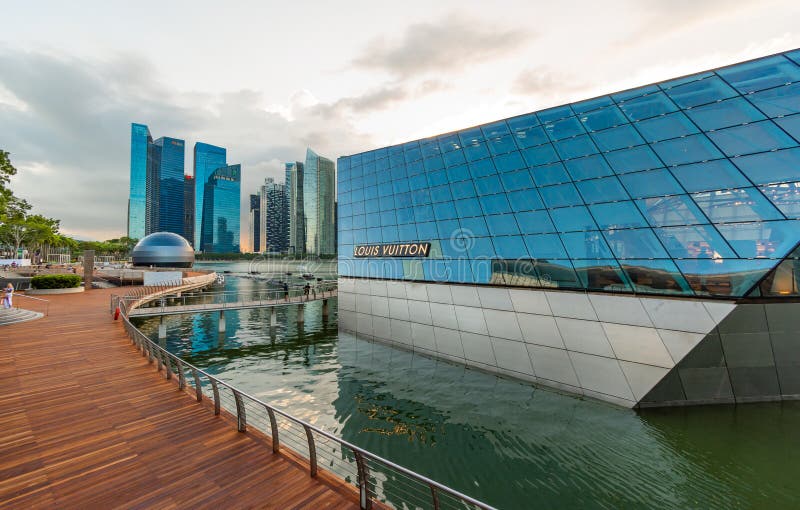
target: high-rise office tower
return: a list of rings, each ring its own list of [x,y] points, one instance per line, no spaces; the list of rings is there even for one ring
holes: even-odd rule
[[[140,239],[145,236],[146,210],[146,188],[148,157],[148,149],[152,142],[152,138],[147,125],[132,123],[131,128],[130,184],[129,191],[127,233],[129,238]]]
[[[203,223],[205,187],[209,177],[216,169],[227,166],[226,157],[226,149],[205,143],[199,142],[194,145],[194,165],[195,199],[194,240],[194,249],[200,251],[202,247],[201,237],[203,233],[202,225]]]
[[[184,235],[184,140],[167,137],[163,137],[148,145],[148,158],[146,180],[145,235],[156,232],[172,232],[180,235]]]
[[[240,207],[241,165],[237,164],[219,167],[209,174],[204,187],[200,241],[201,251],[208,253],[238,253],[240,249]]]
[[[336,253],[335,236],[335,165],[330,159],[320,156],[309,148],[307,151],[303,174],[303,204],[305,220],[306,248],[307,253],[315,255],[327,255]]]
[[[183,236],[191,245],[194,241],[194,230],[195,208],[195,185],[193,177],[189,175],[184,175],[184,186],[183,190],[184,194],[184,225]]]
[[[288,232],[288,252],[291,254],[303,254],[306,250],[305,237],[305,222],[303,200],[303,182],[304,164],[301,162],[286,163],[285,171],[286,179],[285,185],[288,204],[289,223]]]
[[[263,251],[261,245],[261,198],[260,194],[250,194],[249,221],[250,248],[253,253],[259,253]]]
[[[267,178],[260,189],[261,233],[260,231],[261,252],[280,253],[287,251],[289,205],[287,198],[285,185],[277,183],[271,178]]]

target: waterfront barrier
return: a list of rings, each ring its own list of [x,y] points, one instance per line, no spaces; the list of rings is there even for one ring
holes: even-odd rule
[[[286,448],[292,457],[298,457],[307,463],[310,477],[318,477],[321,469],[353,485],[358,491],[360,508],[367,510],[377,507],[494,510],[492,507],[424,476],[356,446],[231,385],[169,352],[159,344],[151,340],[130,322],[130,312],[139,306],[157,299],[186,291],[189,286],[202,287],[199,280],[187,285],[184,279],[172,286],[164,285],[154,288],[137,289],[131,296],[111,296],[111,311],[119,309],[125,330],[134,345],[168,380],[176,380],[180,390],[190,393],[199,402],[207,400],[213,404],[213,412],[219,416],[224,410],[234,416],[238,432],[246,432],[251,426],[270,438],[273,453],[277,454]]]

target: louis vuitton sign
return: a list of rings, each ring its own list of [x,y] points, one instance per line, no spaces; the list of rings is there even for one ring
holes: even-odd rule
[[[398,257],[428,257],[430,250],[431,242],[416,242],[414,243],[380,244],[366,245],[358,245],[354,247],[354,257],[360,258],[371,257],[375,258]]]

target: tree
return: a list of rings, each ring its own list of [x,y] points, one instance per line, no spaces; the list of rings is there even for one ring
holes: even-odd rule
[[[10,161],[8,152],[0,150],[0,214],[3,214],[13,196],[10,189],[6,186],[9,184],[11,176],[16,175],[17,171]]]

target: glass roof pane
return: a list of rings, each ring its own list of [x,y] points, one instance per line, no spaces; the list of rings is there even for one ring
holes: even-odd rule
[[[722,129],[707,133],[712,141],[728,156],[735,156],[782,149],[797,146],[797,142],[769,120],[749,124]]]
[[[777,86],[800,80],[800,68],[785,57],[778,55],[718,70],[717,73],[743,94]]]
[[[711,259],[698,259],[688,260],[677,260],[676,262],[697,295],[710,295],[715,296],[738,297],[745,295],[749,289],[759,281],[776,262],[765,260]]]
[[[694,226],[668,227],[654,229],[672,258],[706,258],[710,259],[733,258],[737,256],[718,232],[710,225],[698,225]]]
[[[576,272],[584,287],[589,290],[594,290],[616,292],[629,292],[632,290],[627,277],[621,269],[618,262],[612,259],[606,259],[602,260],[576,260],[573,262]]]
[[[777,87],[748,95],[747,98],[751,102],[767,115],[771,117],[796,113],[800,113],[800,83],[793,83],[793,84]]]
[[[654,142],[686,135],[694,134],[700,132],[697,128],[682,111],[641,121],[635,124],[637,128],[648,142]]]
[[[658,92],[653,94],[632,99],[619,105],[622,110],[631,121],[636,121],[679,110],[672,101],[662,92]]]
[[[640,198],[660,196],[683,193],[684,191],[667,169],[657,169],[655,170],[620,175],[620,179],[632,198]]]
[[[800,180],[800,147],[786,150],[752,155],[735,158],[733,162],[754,184],[765,184],[795,181]]]
[[[589,208],[596,221],[601,229],[614,229],[638,227],[644,227],[648,226],[644,219],[632,201],[626,201],[620,202],[590,205]]]
[[[674,195],[663,197],[655,197],[636,200],[637,205],[652,226],[694,225],[708,223],[708,220],[687,195]]]
[[[706,161],[721,158],[723,155],[702,133],[684,137],[660,142],[652,145],[653,148],[667,166],[676,165]]]
[[[800,182],[786,183],[764,186],[760,187],[763,194],[788,218],[800,218]]]
[[[755,188],[746,188],[693,194],[692,197],[709,219],[714,223],[739,222],[782,219],[782,214]]]
[[[561,239],[571,259],[589,259],[612,258],[612,254],[600,232],[594,231],[566,233],[560,234]]]
[[[745,99],[741,97],[734,98],[687,110],[689,117],[702,129],[707,131],[762,120],[766,117],[749,102]]]
[[[718,225],[717,229],[741,258],[783,258],[800,240],[800,221],[796,220],[745,223]]]
[[[668,258],[667,254],[660,242],[651,229],[647,228],[641,229],[631,229],[603,231],[603,235],[614,254],[618,259],[647,259]]]
[[[636,292],[654,294],[694,295],[691,288],[671,260],[624,260],[620,262],[622,268],[628,277]]]
[[[738,95],[735,91],[716,75],[709,78],[688,83],[684,85],[673,87],[665,92],[682,108],[688,108],[729,98]]]
[[[674,167],[669,170],[688,192],[693,192],[746,187],[751,183],[727,158],[708,162]]]

